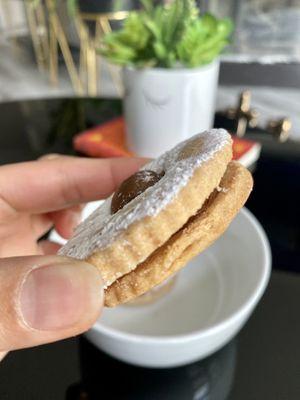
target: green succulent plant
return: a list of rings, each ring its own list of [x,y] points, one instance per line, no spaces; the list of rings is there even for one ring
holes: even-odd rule
[[[113,63],[125,66],[144,67],[158,67],[171,68],[177,65],[191,68],[209,63],[215,59],[229,42],[229,38],[233,28],[232,22],[228,19],[218,19],[210,14],[200,15],[194,0],[174,0],[171,4],[154,6],[152,0],[141,0],[143,7],[140,11],[134,11],[130,12],[121,29],[105,35],[100,44],[99,52]]]

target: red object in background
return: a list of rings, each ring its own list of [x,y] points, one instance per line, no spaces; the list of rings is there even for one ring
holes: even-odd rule
[[[119,117],[83,132],[75,136],[73,140],[73,145],[75,150],[91,157],[122,157],[131,155],[126,147],[125,134],[125,126],[123,117]]]
[[[122,157],[132,155],[126,147],[126,143],[125,122],[123,117],[119,117],[105,123],[83,132],[74,137],[73,143],[75,150],[88,156],[93,157]],[[259,156],[261,147],[259,143],[235,137],[233,137],[233,159],[238,160],[247,167],[256,161]]]
[[[238,161],[246,167],[248,167],[256,162],[260,155],[261,147],[260,143],[253,141],[242,139],[234,136],[232,137],[233,141],[233,159]]]
[[[249,141],[244,139],[236,138],[238,137],[233,137],[233,159],[236,160],[237,160],[246,153],[253,147],[253,141]]]

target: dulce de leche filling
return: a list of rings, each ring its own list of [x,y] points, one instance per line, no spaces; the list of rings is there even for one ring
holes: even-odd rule
[[[153,171],[149,170],[143,170],[138,172],[131,176],[122,183],[114,194],[112,199],[111,206],[111,210],[112,214],[116,213],[132,200],[142,193],[147,189],[155,184],[163,177],[164,173],[159,174]]]

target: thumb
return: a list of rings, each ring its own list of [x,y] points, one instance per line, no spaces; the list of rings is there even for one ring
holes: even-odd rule
[[[103,287],[100,275],[96,268],[89,264],[66,257],[50,256],[30,256],[28,257],[17,257],[0,259],[0,351],[7,351],[47,343],[75,335],[87,330],[96,320],[100,313],[103,305]]]

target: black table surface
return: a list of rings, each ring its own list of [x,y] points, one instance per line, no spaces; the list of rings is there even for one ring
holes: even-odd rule
[[[135,399],[140,400],[173,399],[188,400],[192,399],[231,400],[298,400],[300,396],[300,340],[299,309],[300,275],[283,272],[273,272],[269,286],[262,300],[245,326],[235,339],[221,350],[205,360],[183,367],[164,370],[152,370],[133,367],[121,363],[105,355],[82,338],[75,338],[33,349],[22,350],[9,354],[0,367],[0,399],[56,399]]]
[[[46,399],[134,399],[231,400],[300,399],[300,314],[299,310],[300,284],[300,244],[299,215],[300,193],[300,158],[290,159],[271,156],[264,149],[254,174],[255,188],[247,205],[260,220],[270,239],[273,258],[273,269],[268,287],[261,301],[244,327],[234,340],[216,353],[206,359],[184,367],[159,370],[138,368],[124,364],[107,356],[92,345],[82,336],[32,349],[20,350],[9,354],[0,365],[0,399]],[[68,109],[68,100],[0,104],[0,131],[8,133],[0,135],[0,155],[2,164],[32,159],[50,151],[70,152],[70,137],[79,127],[74,121],[74,104],[71,104],[70,132],[65,131],[63,138],[54,132],[62,131],[61,120],[67,120],[60,115],[62,104]],[[97,123],[120,112],[120,105],[117,101],[104,100],[94,104],[84,103],[86,125]]]

